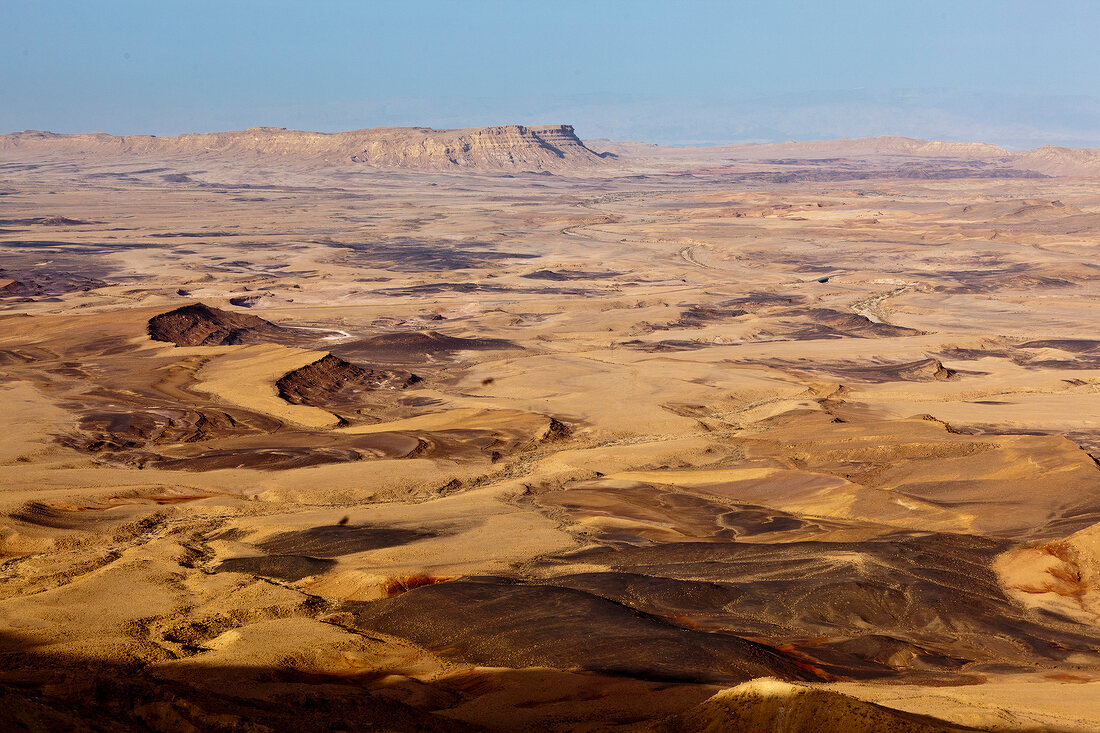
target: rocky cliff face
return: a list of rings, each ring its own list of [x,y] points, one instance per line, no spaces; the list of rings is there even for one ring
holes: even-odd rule
[[[596,167],[604,163],[604,157],[587,148],[569,125],[534,126],[506,125],[490,127],[449,130],[422,128],[378,128],[329,134],[263,127],[239,131],[160,137],[145,135],[113,136],[99,133],[68,135],[31,131],[0,136],[0,153],[28,155],[68,154],[73,155],[247,158],[274,157],[333,165],[348,164],[445,170],[449,169],[526,170],[561,170]]]
[[[509,125],[463,130],[435,130],[419,128],[399,134],[365,135],[355,138],[356,146],[362,148],[351,157],[353,161],[383,166],[439,168],[457,167],[471,168],[552,170],[574,167],[594,167],[602,162],[601,157],[583,145],[570,125],[535,127]]]

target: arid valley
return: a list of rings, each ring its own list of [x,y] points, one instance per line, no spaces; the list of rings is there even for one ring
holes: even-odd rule
[[[782,731],[1100,731],[1100,222],[1100,151],[1049,147],[1026,151],[895,138],[697,148],[580,140],[568,125],[444,130],[393,128],[325,135],[272,128],[171,138],[23,133],[0,136],[0,566],[0,720],[6,730]]]

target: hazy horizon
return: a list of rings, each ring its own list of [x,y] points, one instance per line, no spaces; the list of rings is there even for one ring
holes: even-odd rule
[[[1100,147],[1100,97],[1095,92],[1100,56],[1091,31],[1100,23],[1100,4],[1068,2],[1055,14],[1027,2],[922,3],[919,7],[885,7],[869,2],[815,3],[582,3],[565,0],[547,8],[486,1],[460,7],[432,1],[410,6],[326,1],[305,7],[283,2],[193,3],[174,9],[120,1],[101,7],[72,2],[6,2],[3,28],[0,130],[168,135],[270,126],[330,132],[383,126],[472,127],[495,124],[572,123],[581,137],[683,145],[702,145],[896,135],[916,138],[987,142],[1017,149],[1044,144]]]

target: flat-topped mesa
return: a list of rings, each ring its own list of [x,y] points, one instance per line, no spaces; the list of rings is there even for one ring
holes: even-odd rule
[[[553,145],[566,147],[579,145],[590,152],[594,152],[587,148],[576,134],[572,125],[560,124],[528,127],[526,128],[530,133],[546,143]]]
[[[593,168],[603,164],[605,157],[587,148],[570,125],[505,125],[463,129],[404,128],[399,127],[364,129],[330,134],[260,126],[241,131],[186,134],[169,138],[146,135],[114,136],[100,133],[61,135],[33,130],[0,136],[0,152],[30,157],[68,155],[115,157],[150,156],[255,160],[259,157],[276,156],[283,160],[325,165],[363,164],[380,167],[417,168],[433,170],[463,169],[501,171],[552,171]]]
[[[367,130],[344,134],[353,136],[359,150],[351,156],[352,161],[385,167],[404,167],[442,169],[458,167],[506,170],[557,170],[598,166],[602,161],[601,156],[586,147],[569,125],[527,127],[520,124],[456,130],[438,130],[426,128],[391,128],[387,130]]]

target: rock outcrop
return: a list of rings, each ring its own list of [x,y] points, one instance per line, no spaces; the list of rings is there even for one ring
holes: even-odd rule
[[[152,317],[148,324],[148,333],[153,340],[173,343],[179,346],[217,346],[267,342],[278,339],[286,334],[286,330],[254,315],[225,311],[198,302]]]
[[[420,377],[406,371],[371,369],[361,367],[343,360],[331,354],[327,354],[321,359],[286,374],[276,382],[279,397],[291,403],[323,406],[341,398],[348,399],[361,392],[382,389],[403,389],[421,381]]]

